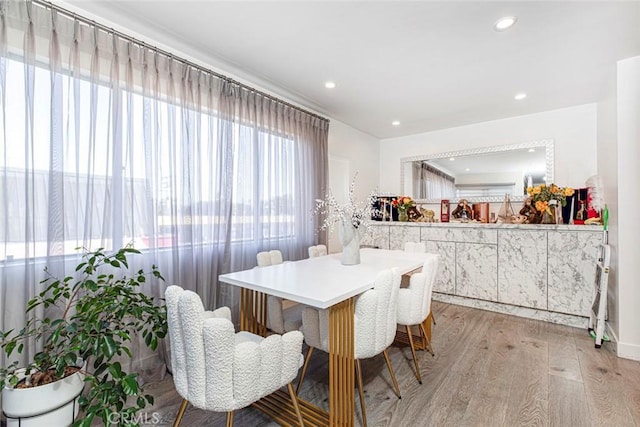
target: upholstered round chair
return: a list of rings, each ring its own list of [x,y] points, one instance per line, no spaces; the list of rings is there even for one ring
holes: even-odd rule
[[[327,246],[323,244],[321,244],[314,246],[310,246],[308,249],[309,257],[312,258],[316,257],[325,256],[328,254],[327,250]]]
[[[235,332],[229,308],[223,307],[212,312],[204,310],[200,296],[177,286],[171,286],[165,291],[174,383],[177,391],[183,400],[173,426],[179,426],[188,403],[198,408],[218,412],[227,412],[227,426],[233,425],[233,415],[235,410],[243,408],[287,385],[299,424],[303,425],[296,395],[291,384],[302,364],[302,333],[297,331],[265,338],[246,332]]]
[[[267,294],[267,328],[276,333],[281,334],[291,331],[299,330],[302,324],[302,315],[303,305],[289,301],[285,301],[281,298]],[[258,267],[264,267],[283,263],[283,258],[280,250],[272,250],[257,253],[257,260]]]
[[[373,289],[367,291],[360,295],[355,303],[354,314],[354,353],[356,373],[363,423],[365,427],[367,422],[360,360],[373,357],[381,353],[383,354],[392,379],[397,397],[401,397],[399,388],[387,350],[394,340],[397,324],[397,303],[400,284],[400,273],[395,269],[382,271],[377,278]],[[325,352],[329,352],[329,310],[319,310],[307,307],[303,312],[303,324],[302,329],[306,342],[309,347],[296,392],[300,390],[313,350],[317,348]]]
[[[410,278],[409,287],[399,289],[397,308],[398,306],[397,321],[399,325],[405,326],[409,341],[416,371],[416,376],[419,382],[422,383],[421,375],[418,362],[412,333],[411,326],[417,326],[426,344],[427,349],[433,354],[433,350],[424,327],[424,323],[427,319],[431,311],[431,304],[432,290],[439,264],[440,256],[436,254],[424,254],[427,258],[420,273],[414,273]]]
[[[426,252],[426,247],[425,242],[405,242],[404,249],[405,252],[422,253]]]

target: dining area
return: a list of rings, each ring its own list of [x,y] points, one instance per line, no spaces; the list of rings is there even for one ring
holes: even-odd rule
[[[366,378],[382,376],[389,385],[396,399],[401,399],[402,394],[388,350],[392,345],[410,349],[415,384],[422,384],[419,358],[431,357],[431,291],[438,267],[439,256],[412,249],[407,251],[360,248],[360,264],[343,266],[340,254],[327,254],[325,245],[309,248],[309,258],[296,261],[283,261],[279,251],[258,253],[256,268],[220,275],[218,281],[240,289],[238,332],[229,332],[233,325],[228,307],[207,312],[197,300],[197,295],[174,286],[167,289],[167,303],[174,382],[182,401],[173,425],[180,425],[188,406],[226,413],[226,425],[233,425],[237,411],[239,417],[244,407],[251,406],[281,425],[342,426],[367,425]],[[316,389],[318,375],[326,377],[323,402],[316,401],[316,392],[309,393],[304,380]],[[376,363],[375,372],[363,372],[361,360],[384,360],[386,367]],[[232,363],[220,361],[220,354],[227,354]],[[199,385],[189,385],[197,380]]]
[[[517,425],[632,425],[634,413],[630,411],[640,367],[609,352],[593,352],[593,340],[580,328],[430,299],[434,281],[441,272],[440,259],[424,251],[420,242],[400,250],[362,248],[360,265],[343,266],[339,254],[327,254],[322,248],[310,250],[308,259],[285,261],[277,251],[262,252],[253,268],[221,275],[220,281],[240,289],[240,319],[234,327],[228,307],[206,312],[197,294],[170,286],[167,297],[170,330],[172,371],[164,380],[148,383],[144,389],[155,396],[155,403],[146,409],[163,425],[201,426],[352,425],[400,426]],[[191,338],[192,346],[182,342],[183,355],[176,351],[182,331]],[[189,295],[183,303],[174,298],[178,293]],[[598,407],[607,407],[610,411],[593,411]]]

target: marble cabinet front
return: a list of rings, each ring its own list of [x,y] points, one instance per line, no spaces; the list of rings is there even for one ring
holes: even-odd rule
[[[426,252],[440,254],[440,259],[439,270],[436,277],[433,290],[437,292],[455,295],[456,279],[456,243],[439,241],[426,241]]]
[[[465,243],[456,243],[456,295],[492,301],[497,301],[497,246],[489,244]]]
[[[584,232],[560,231],[549,235],[548,282],[549,303],[548,310],[583,316],[589,316],[592,300],[595,276],[598,246],[602,240],[602,234],[597,232]]]
[[[375,231],[368,244],[387,249],[402,249],[407,241],[424,241],[428,252],[441,254],[441,264],[434,288],[435,292],[453,296],[487,301],[535,310],[541,310],[585,317],[589,315],[598,245],[602,239],[601,231],[572,226],[543,227],[509,225],[505,226],[471,225],[412,224],[406,225],[392,223],[373,226]]]
[[[497,301],[515,305],[534,308],[547,309],[547,232],[531,230],[500,230],[498,234],[498,257],[501,261],[498,265],[498,297]]]

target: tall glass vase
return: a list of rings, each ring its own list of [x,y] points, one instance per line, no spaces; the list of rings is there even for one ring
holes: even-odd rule
[[[340,220],[338,227],[338,233],[340,242],[343,248],[342,252],[341,261],[342,265],[355,265],[360,264],[360,244],[361,232],[358,228],[354,227],[350,221],[346,220]]]
[[[542,219],[541,223],[544,224],[556,224],[556,214],[557,202],[554,200],[550,200],[552,201],[549,201],[547,209],[543,212],[542,213]]]

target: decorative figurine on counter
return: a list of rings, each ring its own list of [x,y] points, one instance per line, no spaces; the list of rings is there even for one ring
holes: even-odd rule
[[[522,216],[526,217],[525,223],[532,224],[539,223],[538,215],[537,211],[533,205],[533,198],[529,197],[525,199],[524,204],[519,213]]]
[[[498,214],[495,223],[504,223],[508,224],[513,223],[518,219],[514,214],[509,195],[505,193],[505,197],[503,203],[498,212]]]
[[[449,200],[445,199],[441,199],[441,222],[449,222],[449,212],[450,204]]]
[[[420,222],[422,215],[421,213],[416,206],[412,206],[407,209],[407,215],[410,222]]]
[[[437,222],[435,216],[435,212],[432,210],[426,209],[424,208],[420,208],[421,217],[418,222],[422,222],[431,223]]]
[[[457,208],[451,213],[452,217],[458,219],[462,221],[471,221],[473,218],[473,212],[466,199],[461,199],[458,203]]]

